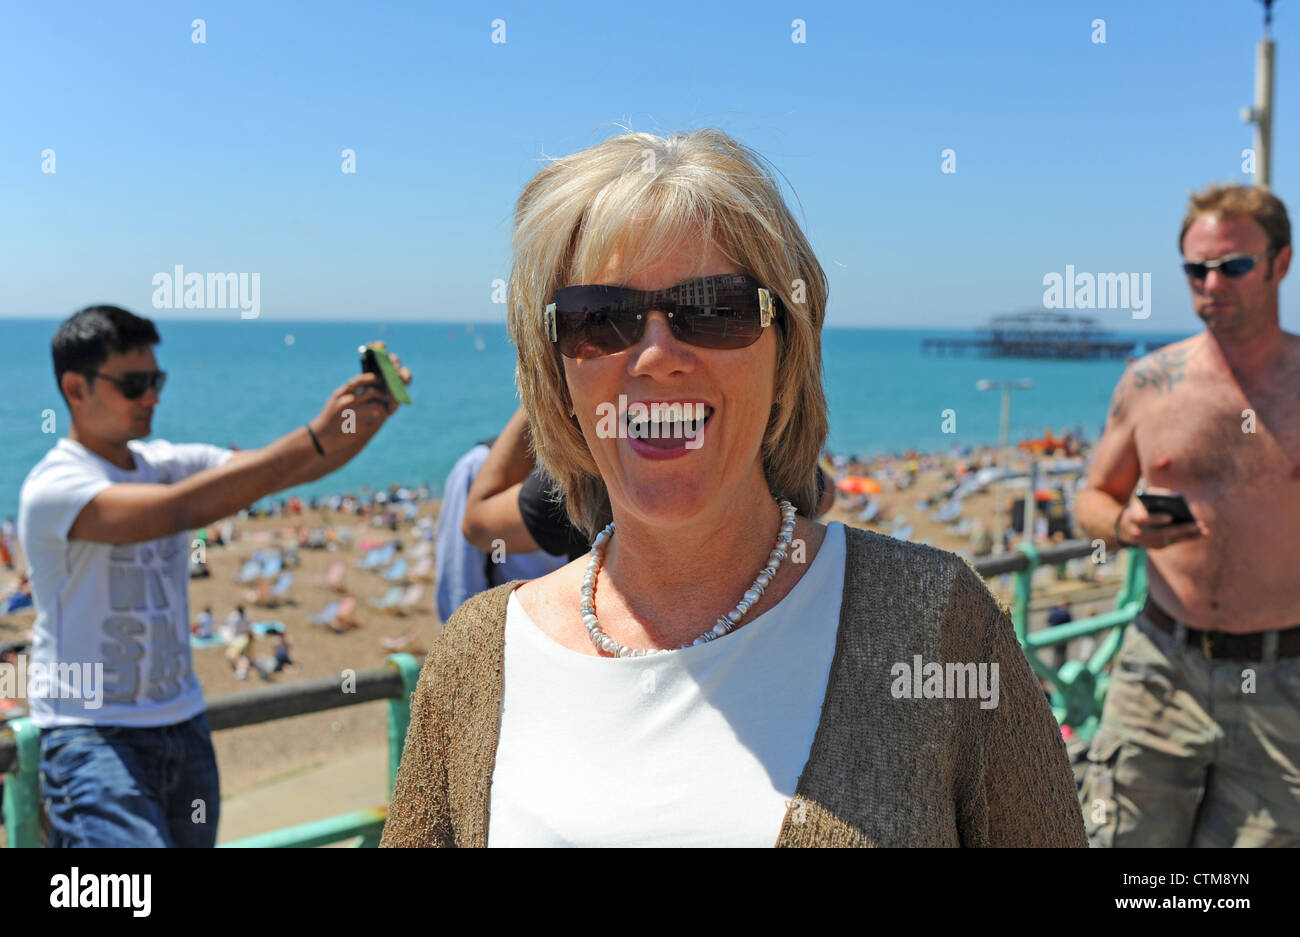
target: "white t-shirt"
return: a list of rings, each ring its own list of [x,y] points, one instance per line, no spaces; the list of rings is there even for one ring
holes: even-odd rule
[[[726,636],[710,643],[643,658],[596,658],[566,649],[541,632],[512,593],[507,605],[501,726],[490,794],[488,846],[774,846],[819,722],[837,636],[846,557],[844,525],[832,522],[812,565],[779,604]]]
[[[135,470],[122,470],[70,439],[61,439],[30,472],[20,491],[19,536],[29,568],[37,615],[29,669],[57,675],[45,685],[28,677],[28,698],[33,720],[40,728],[85,724],[143,727],[176,724],[205,710],[201,689],[192,668],[189,637],[188,579],[189,532],[150,541],[120,546],[67,538],[68,531],[84,507],[103,490],[117,483],[176,483],[200,471],[223,464],[233,452],[204,444],[175,445],[162,440],[127,443],[137,462]]]

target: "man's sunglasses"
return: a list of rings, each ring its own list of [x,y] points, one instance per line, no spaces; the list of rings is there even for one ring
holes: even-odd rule
[[[97,371],[84,372],[91,376],[101,378],[115,384],[126,399],[134,400],[140,397],[151,387],[156,393],[160,393],[166,381],[166,372],[160,370],[156,371],[134,371],[126,372],[120,379]]]
[[[1266,255],[1244,255],[1232,256],[1215,260],[1196,263],[1186,263],[1182,265],[1185,272],[1189,277],[1199,280],[1205,279],[1209,271],[1217,269],[1225,276],[1229,278],[1239,278],[1249,273],[1254,269],[1256,262],[1270,256]]]
[[[579,285],[558,289],[543,315],[549,338],[569,358],[598,358],[622,351],[641,341],[651,310],[663,311],[674,337],[687,344],[708,349],[740,349],[756,343],[781,307],[780,300],[749,275],[733,274],[700,278],[657,291],[642,291],[619,286]]]

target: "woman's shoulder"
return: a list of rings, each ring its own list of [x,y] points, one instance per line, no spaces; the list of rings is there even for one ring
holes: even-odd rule
[[[899,539],[867,530],[845,525],[846,547],[846,581],[871,581],[898,589],[907,589],[917,581],[924,582],[930,592],[945,594],[950,589],[981,578],[969,561],[960,555],[928,545]]]
[[[438,669],[447,672],[466,672],[465,661],[469,659],[485,662],[499,659],[504,643],[504,629],[508,600],[513,589],[521,584],[520,579],[474,594],[464,602],[443,625],[441,631],[429,651],[424,666],[425,670]]]
[[[957,554],[926,545],[909,542],[862,529],[846,526],[845,590],[846,622],[869,622],[869,631],[878,639],[883,630],[915,635],[919,632],[940,632],[954,627],[967,628],[977,620],[984,625],[1004,611],[970,562]]]

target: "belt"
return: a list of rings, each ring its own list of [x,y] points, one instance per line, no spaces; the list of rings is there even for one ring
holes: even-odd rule
[[[1263,645],[1266,632],[1239,634],[1217,631],[1201,630],[1186,626],[1186,645],[1201,648],[1207,660],[1230,659],[1258,661],[1263,660]],[[1277,654],[1279,658],[1300,656],[1300,624],[1275,631],[1278,637]],[[1148,619],[1158,628],[1168,634],[1176,633],[1177,622],[1148,596],[1143,610]]]

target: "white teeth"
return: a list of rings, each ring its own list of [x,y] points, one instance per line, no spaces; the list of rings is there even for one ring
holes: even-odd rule
[[[678,438],[698,432],[704,421],[695,421],[666,423],[649,421],[629,423],[629,433],[643,438]]]
[[[624,419],[629,425],[641,422],[674,422],[663,417],[675,415],[679,417],[677,421],[693,422],[692,413],[700,414],[699,419],[705,419],[714,412],[711,407],[688,405],[684,408],[675,406],[671,408],[664,406],[654,409],[643,406],[633,406],[624,413]],[[655,419],[655,413],[660,414],[660,419]]]
[[[688,406],[687,413],[693,411],[701,413],[700,419],[655,419],[652,415],[655,411],[643,408],[630,410],[624,415],[629,435],[641,438],[675,438],[690,437],[698,433],[713,411],[702,405]]]

